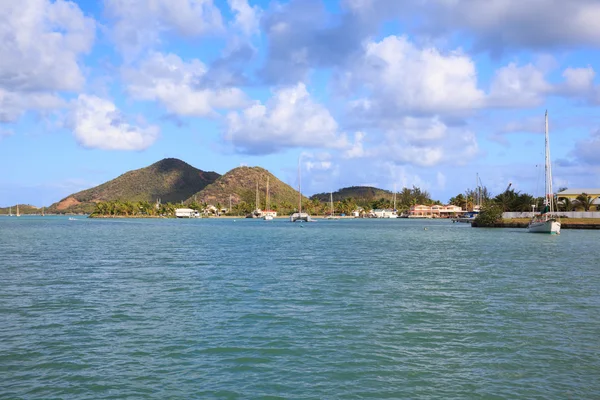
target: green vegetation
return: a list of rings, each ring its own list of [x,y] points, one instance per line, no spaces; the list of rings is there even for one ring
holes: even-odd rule
[[[502,209],[499,205],[489,202],[482,207],[480,212],[475,219],[474,224],[479,227],[490,227],[502,221]]]
[[[98,202],[90,216],[92,218],[102,216],[123,216],[127,217],[146,216],[156,216],[175,217],[175,210],[178,206],[171,203],[152,204],[146,201],[135,202],[115,200],[114,201]]]
[[[287,214],[297,210],[299,197],[298,191],[283,182],[265,169],[258,167],[238,167],[221,176],[214,182],[188,198],[185,203],[189,206],[194,204],[204,208],[210,205],[220,208],[227,208],[229,215],[245,215],[258,208],[266,210],[266,186],[268,177],[269,183],[270,208],[281,214]],[[303,210],[307,210],[310,205],[307,198],[303,196]],[[256,192],[258,182],[259,202],[256,206]],[[228,209],[231,200],[231,210]]]
[[[394,207],[393,198],[393,192],[386,190],[365,186],[354,186],[341,189],[333,193],[334,207],[336,214],[341,212],[347,214],[359,208],[366,210],[379,209],[389,209]],[[428,192],[414,186],[412,189],[404,188],[396,194],[396,208],[400,211],[407,211],[411,206],[419,204],[427,205],[440,204],[440,202],[432,200]],[[330,207],[330,193],[320,193],[311,196],[311,202],[319,202],[314,204],[314,207],[320,209],[315,214],[325,214],[329,213]]]
[[[147,167],[141,169],[130,171],[110,181],[90,189],[73,194],[52,205],[48,209],[48,213],[92,213],[96,208],[96,203],[109,201],[134,202],[153,202],[159,199],[165,203],[183,201],[213,182],[220,176],[218,173],[199,170],[180,160],[171,158],[162,160]]]
[[[526,212],[532,210],[532,205],[535,205],[535,210],[542,210],[544,206],[544,197],[535,197],[526,193],[521,193],[513,189],[508,189],[504,192],[492,198],[486,187],[482,188],[481,204],[483,205],[491,203],[497,206],[504,212]],[[597,208],[593,204],[595,198],[583,193],[574,200],[563,197],[558,197],[557,206],[558,211],[592,211]],[[477,194],[472,190],[467,190],[466,194],[459,194],[449,200],[449,203],[462,207],[464,209],[471,210],[474,204],[476,204]],[[566,189],[562,187],[559,192]]]

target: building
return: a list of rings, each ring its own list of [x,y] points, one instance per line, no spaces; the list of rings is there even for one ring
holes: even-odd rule
[[[200,216],[198,211],[188,208],[179,208],[175,210],[175,216],[178,218],[197,218]]]
[[[375,218],[397,218],[397,213],[395,210],[389,209],[374,209],[372,212]]]
[[[576,200],[576,198],[584,193],[592,198],[592,206],[596,211],[600,211],[600,188],[584,188],[580,189],[566,189],[557,193],[558,202],[561,203],[561,198],[566,198],[572,200]]]
[[[409,218],[449,218],[455,216],[464,212],[461,207],[453,205],[434,205],[430,206],[424,205],[415,205],[410,207],[409,214]]]

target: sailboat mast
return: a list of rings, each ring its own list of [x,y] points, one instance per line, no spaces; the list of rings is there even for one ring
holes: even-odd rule
[[[394,190],[393,203],[394,211],[396,211],[396,184],[394,184]]]
[[[269,188],[269,177],[267,177],[266,194],[266,209],[267,211],[270,210],[270,205]]]
[[[553,194],[552,181],[552,177],[550,157],[549,135],[548,132],[548,113],[546,109],[545,118],[545,181],[545,204],[549,206],[549,211],[553,213],[553,203],[552,198]]]
[[[255,202],[256,206],[256,210],[258,210],[260,206],[259,201],[259,191],[258,193],[259,185],[257,180],[256,185],[256,197]]]
[[[335,215],[334,214],[334,208],[333,203],[332,192],[330,192],[330,198],[331,212],[331,216]]]
[[[478,206],[482,205],[480,203],[481,199],[479,183],[478,173],[476,173],[476,182],[475,191],[476,201],[475,201],[477,206]]]
[[[298,165],[298,183],[299,201],[299,213],[303,212],[302,211],[302,204],[301,185],[301,167],[300,158],[299,156]]]

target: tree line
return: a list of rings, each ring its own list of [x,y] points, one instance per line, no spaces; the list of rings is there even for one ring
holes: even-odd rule
[[[243,200],[231,206],[231,208],[218,202],[215,204],[193,201],[184,205],[183,203],[160,203],[156,204],[145,201],[134,202],[130,201],[115,200],[98,202],[92,215],[115,216],[158,216],[175,217],[175,209],[184,207],[193,209],[205,214],[221,214],[221,210],[226,209],[225,215],[236,216],[244,216],[253,212],[258,207],[252,202]],[[492,197],[487,188],[483,187],[477,190],[468,190],[451,198],[448,203],[458,206],[465,210],[472,210],[475,205],[488,206],[493,206],[502,212],[522,212],[531,211],[534,204],[536,210],[541,210],[544,205],[544,197],[537,197],[511,189]],[[334,201],[334,214],[348,214],[358,210],[369,211],[373,209],[394,209],[393,195],[370,200],[349,197],[339,201]],[[404,188],[396,194],[396,209],[400,212],[408,211],[414,205],[426,205],[443,204],[439,201],[432,200],[428,192],[417,187]],[[588,211],[592,208],[595,198],[584,193],[574,200],[558,197],[558,211]],[[303,200],[302,207],[303,211],[313,215],[328,215],[331,211],[331,203],[315,199]],[[277,203],[272,203],[270,208],[283,216],[298,211],[298,204],[293,204],[287,200]]]
[[[535,210],[541,210],[544,206],[544,197],[535,197],[527,193],[521,193],[513,189],[508,189],[492,198],[487,188],[483,187],[478,190],[467,190],[465,194],[460,194],[450,199],[448,203],[461,207],[466,210],[472,210],[475,204],[485,205],[490,203],[496,206],[503,212],[523,212],[532,211],[532,206],[535,206]],[[555,199],[558,211],[590,211],[596,198],[582,192],[576,199],[572,199],[555,195]],[[559,193],[567,188],[560,188]]]

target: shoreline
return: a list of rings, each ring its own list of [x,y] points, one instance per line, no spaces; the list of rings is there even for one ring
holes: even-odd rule
[[[600,218],[565,219],[561,219],[561,229],[574,229],[591,230],[600,229]],[[496,223],[490,226],[480,227],[474,224],[470,226],[477,228],[528,228],[529,219],[520,218],[518,219],[506,219],[501,222]]]

